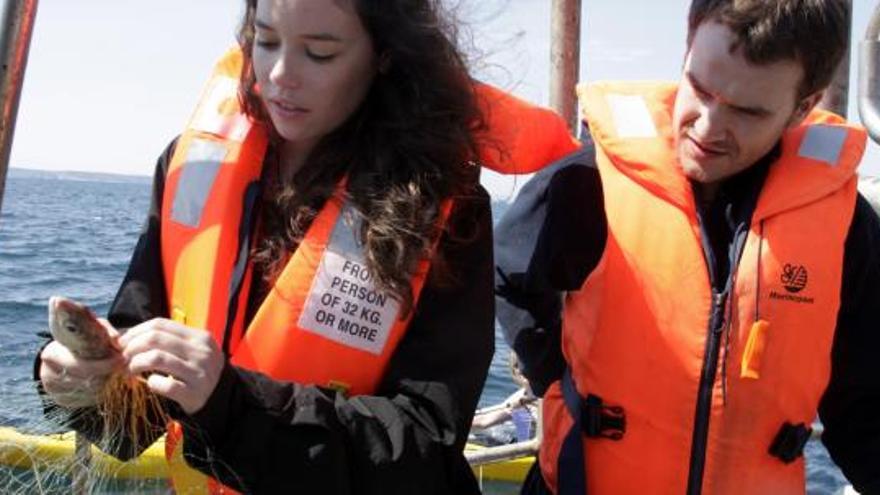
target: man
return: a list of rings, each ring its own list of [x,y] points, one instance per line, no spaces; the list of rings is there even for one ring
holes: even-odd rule
[[[544,395],[544,438],[538,464],[523,492],[567,494],[787,494],[805,491],[803,449],[817,411],[826,428],[822,439],[850,482],[863,493],[880,493],[880,329],[880,222],[856,189],[855,171],[866,145],[866,132],[834,115],[814,110],[846,48],[848,31],[842,0],[694,0],[689,15],[688,51],[679,85],[601,83],[579,88],[588,140],[582,153],[541,171],[524,189],[496,230],[498,316],[537,393]]]

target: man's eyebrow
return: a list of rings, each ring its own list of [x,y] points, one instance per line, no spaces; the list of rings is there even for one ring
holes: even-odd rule
[[[707,93],[708,92],[703,85],[690,71],[686,71],[685,76],[688,80],[691,85],[700,92]]]
[[[771,111],[761,107],[747,107],[735,105],[729,105],[730,107],[737,111],[748,114],[758,116],[764,116],[768,115],[772,113]]]
[[[773,113],[769,110],[762,107],[753,107],[737,105],[733,104],[725,99],[712,93],[704,88],[704,87],[696,77],[690,72],[685,72],[685,76],[691,85],[693,87],[699,92],[711,95],[716,98],[717,98],[725,105],[739,112],[759,116],[765,116]]]

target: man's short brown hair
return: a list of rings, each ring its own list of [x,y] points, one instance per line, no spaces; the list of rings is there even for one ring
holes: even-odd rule
[[[843,0],[693,0],[689,11],[687,44],[689,49],[698,27],[706,21],[718,22],[727,27],[734,33],[736,40],[731,48],[731,52],[740,49],[748,62],[760,65],[787,60],[797,60],[803,68],[804,76],[797,96],[802,98],[824,89],[831,83],[836,69],[847,49],[850,30],[848,8]]]

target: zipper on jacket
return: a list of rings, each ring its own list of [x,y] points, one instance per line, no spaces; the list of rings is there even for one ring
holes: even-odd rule
[[[724,313],[728,292],[718,293],[713,288],[712,297],[712,304],[709,321],[703,365],[698,391],[695,413],[688,480],[687,495],[701,495],[702,484],[705,465],[710,415],[712,403],[712,393],[717,372],[722,332],[724,325]]]
[[[699,213],[697,219],[699,226],[702,247],[712,293],[712,298],[702,370],[699,384],[695,411],[688,477],[687,495],[701,495],[706,459],[709,425],[712,403],[712,394],[717,373],[722,339],[725,327],[725,311],[730,293],[734,290],[732,282],[738,269],[739,261],[745,246],[745,236],[738,240],[739,231],[733,235],[734,250],[723,291],[718,293],[716,281],[718,276],[715,272],[714,254]]]

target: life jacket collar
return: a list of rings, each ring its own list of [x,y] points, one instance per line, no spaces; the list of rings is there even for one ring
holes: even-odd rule
[[[683,173],[677,157],[672,116],[678,85],[671,83],[642,82],[622,83],[599,82],[578,86],[584,119],[596,144],[622,173],[654,194],[689,212],[695,207],[691,183]],[[799,125],[786,131],[781,138],[781,154],[777,162],[784,160],[787,170],[781,172],[779,163],[772,164],[762,195],[753,217],[754,222],[818,200],[837,190],[853,178],[866,146],[867,135],[864,129],[826,111],[815,109]],[[783,179],[797,176],[797,181]]]

